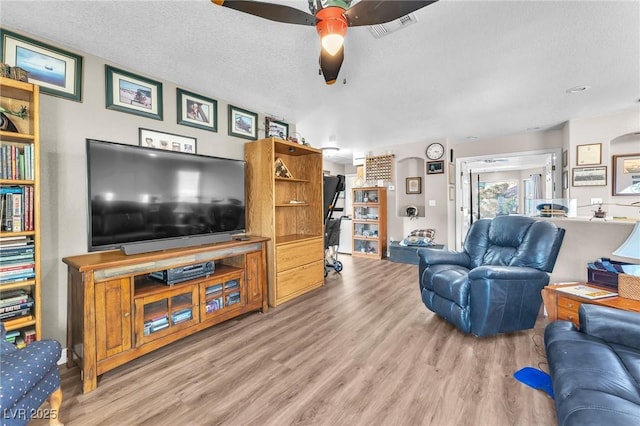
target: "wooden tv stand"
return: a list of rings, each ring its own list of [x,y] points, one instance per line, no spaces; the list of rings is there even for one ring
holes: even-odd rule
[[[193,333],[251,311],[267,311],[266,270],[266,238],[253,237],[245,241],[235,241],[128,256],[119,251],[99,252],[63,258],[63,262],[68,265],[68,318],[67,329],[68,367],[76,363],[80,366],[84,393],[96,389],[98,376],[125,363]],[[203,262],[215,262],[215,272],[207,276],[169,285],[148,276],[152,272],[196,264]]]

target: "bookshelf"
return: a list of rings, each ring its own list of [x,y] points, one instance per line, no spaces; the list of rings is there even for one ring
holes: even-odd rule
[[[2,198],[0,227],[0,318],[9,334],[25,341],[38,340],[42,338],[41,321],[40,219],[39,135],[39,86],[28,83],[0,77],[0,103],[4,130],[0,130],[0,191]]]
[[[322,153],[317,149],[272,137],[245,144],[245,159],[247,163],[247,232],[252,235],[259,235],[270,239],[267,245],[268,283],[268,297],[270,306],[277,306],[323,285],[324,281],[324,251]],[[284,165],[289,172],[278,172],[278,165]]]
[[[353,230],[352,235],[353,256],[380,259],[384,258],[387,251],[386,222],[386,216],[387,212],[386,203],[386,188],[382,187],[365,187],[361,188],[354,188],[352,196],[352,206],[353,210],[352,221]]]

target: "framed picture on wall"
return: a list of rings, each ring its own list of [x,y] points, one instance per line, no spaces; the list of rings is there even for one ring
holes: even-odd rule
[[[421,177],[409,177],[407,178],[406,179],[406,194],[421,194]]]
[[[258,115],[254,113],[232,105],[228,105],[228,135],[252,140],[257,140],[257,123]]]
[[[627,195],[636,196],[640,195],[640,153],[635,154],[615,155],[612,158],[613,175],[612,176],[612,194],[618,196]]]
[[[597,186],[607,186],[607,175],[606,166],[602,166],[598,167],[573,168],[572,186],[576,187]]]
[[[0,28],[0,61],[12,67],[18,67],[28,72],[28,82],[38,84],[42,93],[53,95],[80,102],[82,101],[82,75],[83,57],[78,55]]]
[[[280,139],[287,140],[289,135],[289,125],[286,123],[272,119],[268,117],[265,120],[265,137],[276,137]]]
[[[106,65],[105,64],[106,84],[106,108],[109,109],[163,121],[163,112],[162,83],[157,81]]]
[[[598,165],[602,163],[601,156],[601,151],[602,143],[596,143],[594,144],[578,145],[577,150],[576,165],[579,166],[594,165]]]
[[[444,172],[444,161],[431,161],[426,163],[426,165],[427,171],[426,169],[427,174],[443,174]]]
[[[217,132],[217,101],[179,88],[176,89],[177,101],[177,124],[193,127],[214,132]]]
[[[147,129],[143,128],[139,128],[139,144],[144,147],[175,151],[195,154],[197,151],[197,139],[192,137],[183,136],[175,134]]]

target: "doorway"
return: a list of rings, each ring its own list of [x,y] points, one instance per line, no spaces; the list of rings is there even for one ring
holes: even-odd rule
[[[457,250],[461,249],[469,227],[473,222],[482,218],[492,218],[498,215],[520,215],[533,216],[537,214],[536,206],[542,199],[546,200],[555,198],[559,195],[557,182],[561,182],[561,169],[556,165],[562,149],[539,151],[507,154],[500,156],[463,157],[456,160],[459,182],[456,187],[456,219],[455,246]]]

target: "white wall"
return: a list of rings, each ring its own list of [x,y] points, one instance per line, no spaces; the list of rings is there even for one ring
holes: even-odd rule
[[[611,216],[618,216],[639,218],[638,209],[617,205],[613,203],[626,204],[640,201],[640,196],[612,196],[612,177],[613,171],[612,156],[619,154],[640,154],[640,112],[640,108],[635,110],[599,117],[594,117],[571,120],[568,125],[569,140],[568,155],[569,181],[569,197],[577,199],[578,206],[589,205],[592,198],[601,198],[606,203],[611,203],[602,207]],[[607,167],[607,186],[582,187],[571,187],[571,177],[577,161],[576,154],[578,145],[594,144],[602,143],[602,165]],[[578,216],[589,216],[591,212],[591,207],[584,207],[578,211]],[[638,134],[622,138],[620,136],[632,134],[633,132]]]

